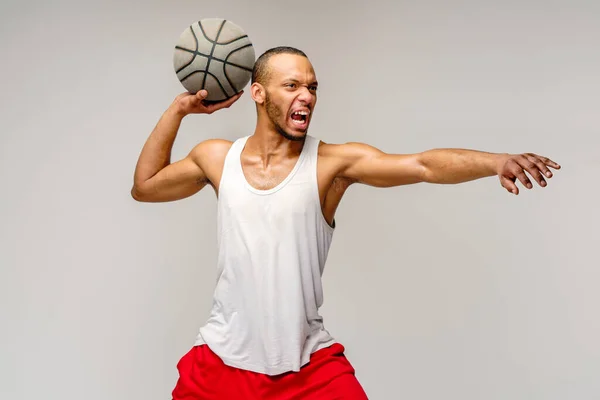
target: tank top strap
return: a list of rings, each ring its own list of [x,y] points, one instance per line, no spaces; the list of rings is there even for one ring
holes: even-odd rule
[[[233,142],[225,157],[221,179],[219,186],[223,189],[232,179],[235,183],[239,184],[241,182],[235,182],[239,177],[235,178],[241,171],[241,166],[240,161],[241,153],[249,136],[245,136],[237,139]]]
[[[239,164],[240,157],[243,149],[244,149],[246,142],[250,136],[249,135],[237,139],[233,142],[230,148],[227,153],[225,160],[224,168],[230,169],[235,168],[236,164]]]
[[[316,165],[320,140],[314,137],[307,135],[305,145],[309,146],[308,147],[307,152],[311,161],[314,165],[315,168],[317,166]]]
[[[314,137],[307,135],[304,146],[306,147],[304,150],[306,154],[303,167],[305,175],[306,173],[310,180],[316,189],[317,181],[317,168],[318,152],[320,140]]]

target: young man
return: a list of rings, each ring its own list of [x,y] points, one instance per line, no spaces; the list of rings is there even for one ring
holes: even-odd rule
[[[193,195],[207,185],[213,187],[218,199],[218,276],[212,309],[208,321],[200,330],[193,348],[178,363],[179,379],[173,393],[174,400],[209,399],[367,399],[366,394],[355,377],[353,367],[344,356],[344,347],[333,338],[325,328],[319,310],[323,300],[321,278],[335,226],[334,212],[349,185],[359,183],[376,187],[387,187],[425,182],[443,184],[454,184],[497,175],[502,186],[511,193],[518,194],[517,179],[528,189],[533,186],[525,171],[542,187],[552,175],[550,168],[561,168],[554,161],[534,154],[498,154],[458,149],[435,149],[416,154],[388,154],[363,143],[327,144],[307,134],[316,103],[318,83],[311,63],[303,52],[289,47],[279,47],[268,51],[256,60],[250,93],[257,106],[257,124],[253,134],[234,141],[207,140],[199,144],[182,160],[171,163],[170,153],[182,119],[189,114],[209,114],[232,105],[242,94],[218,104],[205,104],[206,91],[180,94],[162,116],[143,148],[136,168],[132,193],[134,199],[145,202],[173,201]]]

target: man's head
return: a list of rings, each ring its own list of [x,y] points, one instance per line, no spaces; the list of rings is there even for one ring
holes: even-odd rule
[[[303,140],[307,132],[317,99],[317,82],[314,70],[305,53],[292,47],[277,47],[267,51],[260,56],[255,63],[252,78],[251,94],[257,105],[259,124],[273,129],[289,140]]]

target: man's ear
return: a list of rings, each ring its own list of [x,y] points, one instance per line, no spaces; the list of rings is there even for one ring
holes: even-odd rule
[[[258,104],[263,104],[265,100],[266,94],[266,92],[264,86],[259,83],[255,82],[251,85],[251,86],[250,90],[252,98]]]

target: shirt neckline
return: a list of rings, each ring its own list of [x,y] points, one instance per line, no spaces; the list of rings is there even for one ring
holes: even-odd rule
[[[307,152],[308,142],[310,139],[307,134],[301,152],[293,168],[283,180],[278,184],[272,188],[268,189],[258,189],[251,185],[246,178],[243,168],[242,164],[241,157],[246,145],[247,141],[250,136],[245,137],[240,145],[241,149],[237,158],[238,165],[241,173],[242,178],[247,189],[252,192],[259,195],[268,195],[276,192],[282,189],[294,176],[300,167],[305,157]]]

